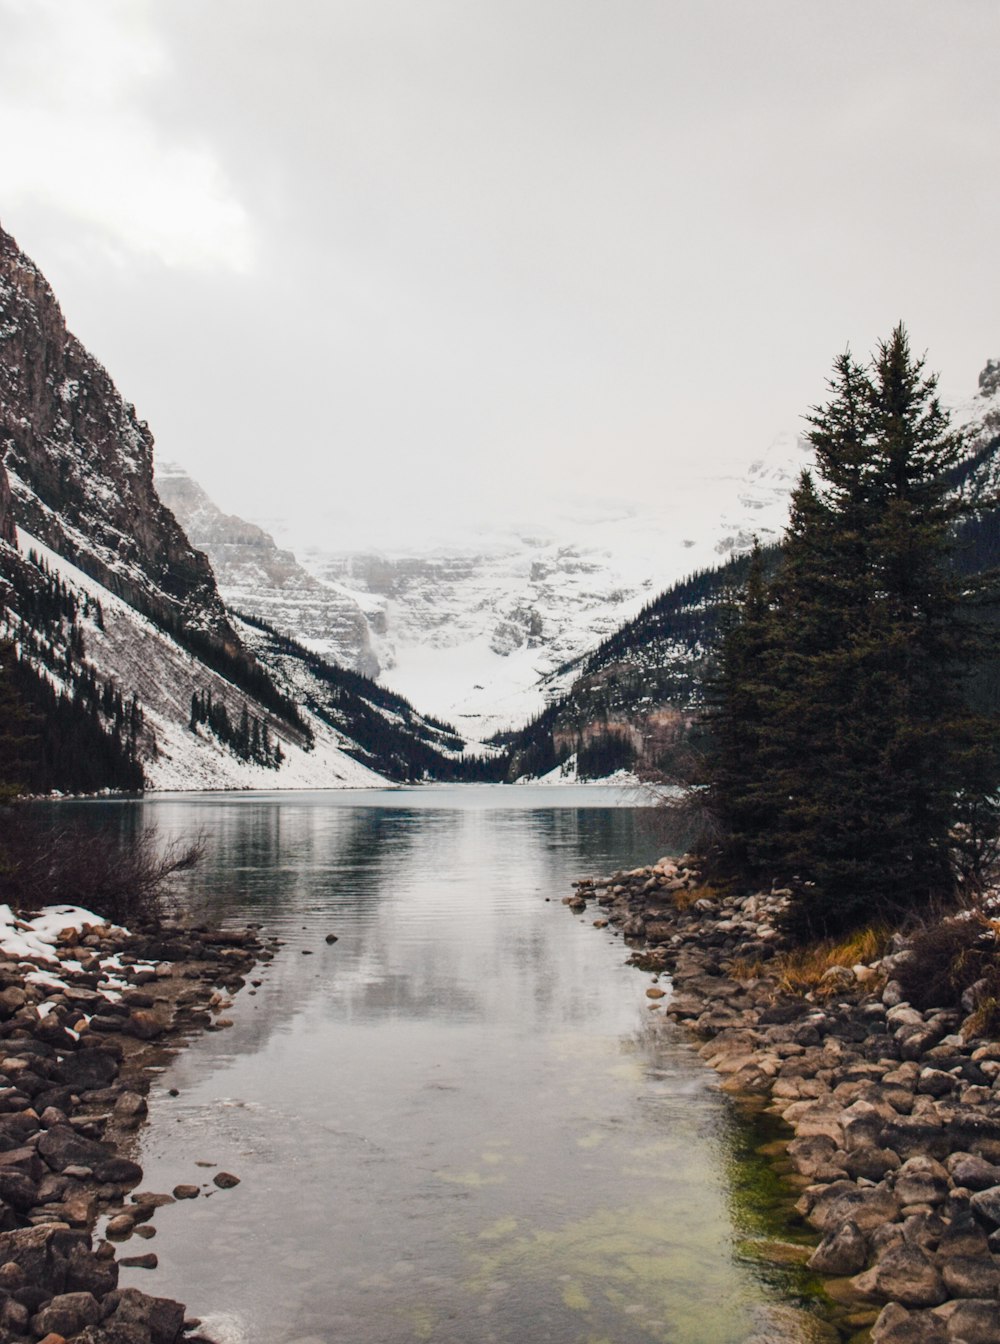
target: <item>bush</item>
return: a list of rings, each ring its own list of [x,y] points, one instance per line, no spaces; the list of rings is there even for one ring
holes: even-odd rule
[[[976,1004],[983,1004],[988,998],[1000,999],[1000,950],[997,939],[997,925],[980,912],[974,910],[965,915],[953,916],[923,927],[911,940],[909,954],[895,973],[909,1002],[919,1009],[962,1007],[962,995],[978,986],[974,996]]]
[[[15,804],[0,814],[0,896],[18,913],[30,913],[50,904],[78,905],[112,921],[121,924],[157,922],[161,916],[165,884],[171,874],[193,867],[204,851],[200,838],[190,845],[177,841],[161,846],[155,827],[127,837],[109,828],[97,830],[77,824],[54,828],[40,824]]]

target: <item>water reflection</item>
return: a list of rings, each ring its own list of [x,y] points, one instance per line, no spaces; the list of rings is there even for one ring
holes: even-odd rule
[[[670,846],[655,811],[604,806],[509,805],[510,791],[451,790],[436,801],[306,796],[178,798],[90,809],[128,825],[156,823],[166,839],[204,829],[209,849],[201,869],[185,876],[178,892],[197,914],[262,921],[288,941],[257,993],[238,997],[233,1029],[196,1041],[155,1088],[143,1157],[150,1189],[203,1182],[204,1197],[159,1211],[156,1274],[126,1273],[143,1290],[179,1296],[234,1340],[255,1344],[407,1344],[411,1341],[582,1344],[739,1344],[769,1292],[734,1252],[725,1155],[730,1120],[698,1057],[647,1010],[643,978],[625,966],[622,944],[559,906],[573,876],[653,859]],[[243,1178],[236,1190],[216,1192],[198,1161],[215,1162]]]

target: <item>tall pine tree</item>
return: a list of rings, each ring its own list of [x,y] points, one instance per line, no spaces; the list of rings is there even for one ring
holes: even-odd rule
[[[811,413],[811,438],[816,450],[816,480],[805,474],[796,492],[780,568],[766,588],[748,594],[742,618],[723,640],[719,699],[715,712],[715,802],[733,838],[732,857],[755,875],[798,880],[790,922],[797,933],[833,932],[878,913],[896,916],[953,890],[957,833],[973,849],[997,831],[996,810],[990,800],[999,779],[996,725],[969,710],[965,683],[982,652],[981,627],[971,618],[968,593],[951,562],[956,522],[964,507],[948,489],[947,475],[963,455],[963,437],[951,431],[936,394],[936,381],[912,355],[904,328],[899,325],[865,370],[845,354],[836,362],[827,404]],[[733,760],[742,753],[746,769],[734,771]]]

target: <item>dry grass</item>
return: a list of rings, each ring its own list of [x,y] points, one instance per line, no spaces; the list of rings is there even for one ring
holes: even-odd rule
[[[719,900],[719,892],[712,885],[704,884],[690,888],[683,888],[669,893],[672,904],[681,912],[690,909],[699,899]]]
[[[964,1028],[970,1036],[980,1036],[995,1037],[1000,1029],[1000,998],[995,994],[988,994],[979,1001],[976,1008],[966,1021]]]
[[[736,960],[729,969],[733,978],[745,980],[755,979],[762,975],[777,976],[779,991],[800,996],[810,993],[817,997],[834,997],[842,988],[833,977],[824,982],[826,974],[835,967],[850,968],[858,964],[868,964],[880,958],[884,953],[892,934],[887,925],[877,923],[858,930],[845,939],[826,939],[780,954],[768,962]]]

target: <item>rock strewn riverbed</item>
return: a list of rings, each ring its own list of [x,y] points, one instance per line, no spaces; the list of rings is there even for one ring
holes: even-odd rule
[[[795,1133],[787,1145],[790,1179],[801,1191],[796,1211],[822,1237],[808,1264],[827,1279],[842,1331],[875,1344],[999,1344],[1000,1328],[1000,1042],[975,1035],[975,1019],[946,1009],[920,1011],[905,1003],[892,971],[906,951],[898,937],[892,954],[869,965],[832,968],[812,998],[784,992],[773,962],[781,941],[774,922],[787,897],[781,892],[725,897],[703,892],[694,863],[685,858],[577,883],[564,903],[581,913],[594,901],[602,909],[594,924],[610,923],[645,946],[632,959],[647,972],[669,972],[673,986],[665,1011],[704,1041],[699,1052],[722,1076],[722,1088],[780,1115]],[[658,1004],[662,988],[654,984],[647,993]]]
[[[119,1264],[153,1269],[157,1257],[145,1247],[156,1208],[174,1199],[168,1193],[134,1192],[143,1171],[131,1156],[153,1067],[159,1066],[192,1030],[229,1025],[219,1014],[257,961],[273,957],[254,929],[217,930],[169,925],[134,934],[99,921],[81,924],[78,919],[44,943],[24,921],[8,926],[8,950],[0,955],[0,1344],[42,1340],[47,1344],[175,1344],[202,1339],[180,1303],[118,1286]],[[138,1236],[144,1252],[117,1259],[111,1239],[95,1240],[94,1231],[100,1217],[107,1217],[106,1234],[118,1241]],[[222,1190],[238,1183],[236,1177],[219,1172],[214,1183]]]

